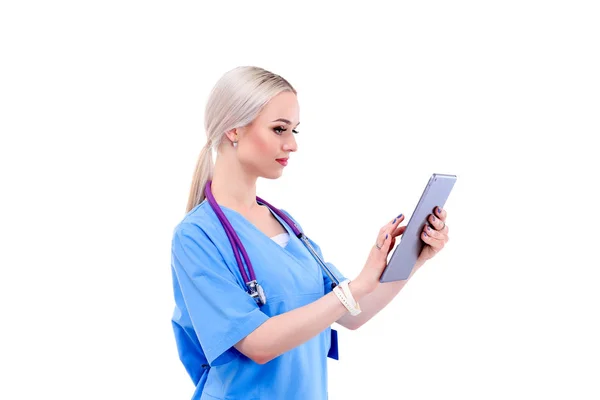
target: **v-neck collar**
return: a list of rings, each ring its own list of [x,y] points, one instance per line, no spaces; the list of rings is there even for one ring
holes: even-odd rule
[[[239,212],[235,210],[225,206],[219,205],[222,209],[226,210],[231,213],[235,214],[238,218],[243,220],[246,225],[250,226],[252,230],[256,231],[259,235],[272,241],[274,240],[270,237],[261,230],[254,224],[243,215]],[[260,206],[266,208],[277,220],[284,228],[291,237],[296,235],[294,233],[285,221],[283,220],[267,206],[261,204]]]
[[[290,236],[290,240],[286,246],[282,247],[262,231],[255,225],[240,213],[237,211],[228,207],[219,205],[223,209],[233,214],[243,221],[243,223],[260,236],[270,242],[270,245],[282,252],[298,264],[305,269],[310,268],[291,253],[294,247],[298,246],[303,249],[306,250],[304,245],[299,238],[295,235],[290,226],[278,215],[265,205],[260,205],[267,208],[269,211],[279,222],[283,226]]]

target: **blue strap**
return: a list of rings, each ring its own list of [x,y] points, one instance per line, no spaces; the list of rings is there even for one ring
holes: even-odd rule
[[[330,348],[328,353],[328,357],[337,360],[339,360],[338,344],[338,338],[337,331],[333,329],[331,329],[331,343]]]

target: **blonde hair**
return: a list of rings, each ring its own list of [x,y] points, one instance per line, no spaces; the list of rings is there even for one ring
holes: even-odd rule
[[[233,69],[225,73],[217,82],[211,92],[205,108],[205,129],[207,140],[199,155],[192,181],[186,212],[188,212],[203,201],[205,197],[204,192],[207,181],[212,179],[214,168],[212,150],[217,149],[226,136],[225,133],[232,129],[249,125],[258,115],[263,108],[273,97],[282,92],[287,91],[297,93],[290,83],[282,77],[264,69],[253,66],[241,66]]]

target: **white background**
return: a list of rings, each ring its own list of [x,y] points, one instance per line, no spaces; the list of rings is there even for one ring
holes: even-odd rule
[[[357,332],[339,327],[341,361],[330,360],[330,398],[460,399],[600,399],[600,356],[598,244],[599,219],[597,138],[600,130],[600,36],[598,7],[591,1],[455,1],[383,3],[240,3],[128,1],[82,2],[5,2],[0,6],[1,258],[0,398],[123,399],[190,399],[194,387],[178,359],[170,322],[173,305],[170,269],[171,231],[183,216],[193,169],[204,140],[203,111],[209,90],[224,72],[239,65],[257,65],[282,75],[297,88],[301,107],[299,149],[278,181],[259,180],[258,195],[295,216],[332,262],[351,278],[359,273],[380,227],[401,212],[410,216],[431,173],[458,174],[458,180],[446,206],[451,239],[444,251],[424,266],[385,310]]]

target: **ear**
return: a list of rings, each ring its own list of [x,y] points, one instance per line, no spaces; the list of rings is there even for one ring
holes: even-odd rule
[[[231,130],[226,132],[225,134],[230,141],[231,142],[233,142],[239,140],[238,128],[235,128]]]

